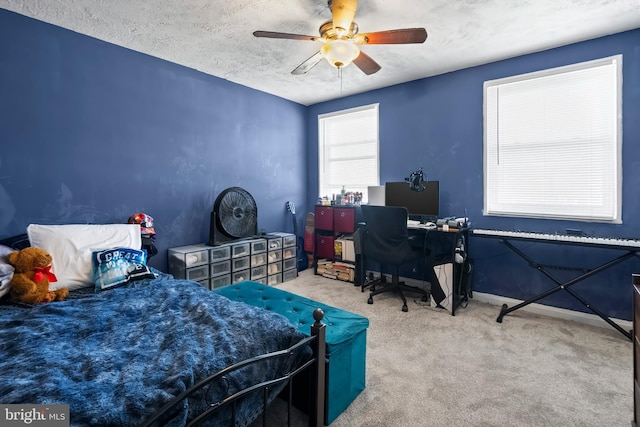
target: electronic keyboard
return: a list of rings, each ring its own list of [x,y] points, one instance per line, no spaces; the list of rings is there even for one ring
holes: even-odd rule
[[[564,243],[568,243],[624,248],[640,248],[640,239],[595,237],[575,235],[553,234],[533,232],[510,231],[481,229],[473,229],[472,232],[475,235],[500,238],[510,238],[537,241],[542,241]]]

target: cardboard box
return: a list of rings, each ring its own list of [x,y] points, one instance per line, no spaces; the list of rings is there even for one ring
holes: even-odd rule
[[[355,250],[353,238],[349,236],[350,237],[341,237],[338,239],[336,239],[336,244],[340,243],[341,249],[341,256],[340,260],[348,262],[355,262]]]

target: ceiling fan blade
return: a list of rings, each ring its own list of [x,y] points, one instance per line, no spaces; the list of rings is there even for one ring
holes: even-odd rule
[[[334,28],[341,28],[348,32],[354,19],[358,3],[357,0],[331,0],[332,19]]]
[[[353,60],[353,64],[354,64],[363,72],[368,75],[373,74],[380,70],[381,66],[369,56],[361,50],[359,55]]]
[[[296,75],[301,75],[305,74],[320,62],[324,59],[320,51],[315,54],[302,63],[290,73]]]
[[[427,37],[427,33],[425,28],[408,28],[404,29],[400,29],[360,34],[355,37],[357,43],[362,44],[398,44],[423,43]]]
[[[253,34],[256,37],[275,38],[282,39],[303,40],[310,41],[314,41],[319,40],[319,37],[295,34],[277,32],[265,31],[254,31]]]

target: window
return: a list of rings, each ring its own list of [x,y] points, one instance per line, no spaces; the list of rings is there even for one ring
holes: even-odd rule
[[[333,195],[339,194],[344,185],[346,191],[363,193],[363,203],[367,201],[367,186],[379,186],[378,135],[378,103],[366,106],[350,109],[318,116],[319,142],[319,196],[331,199]]]
[[[484,87],[484,187],[484,215],[494,215],[532,217],[621,223],[621,114],[622,56],[618,56],[497,80],[485,82]]]

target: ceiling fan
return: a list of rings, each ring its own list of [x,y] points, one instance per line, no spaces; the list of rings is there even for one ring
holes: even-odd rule
[[[291,74],[298,75],[305,74],[324,58],[333,66],[340,69],[353,62],[361,71],[368,75],[376,73],[382,68],[377,62],[361,50],[360,46],[370,44],[399,44],[422,43],[427,39],[427,33],[425,28],[409,28],[358,34],[358,26],[354,20],[358,2],[357,0],[329,0],[328,4],[332,14],[332,20],[323,23],[319,29],[320,37],[268,31],[254,31],[253,36],[260,37],[312,41],[322,42],[320,50],[293,70]]]

